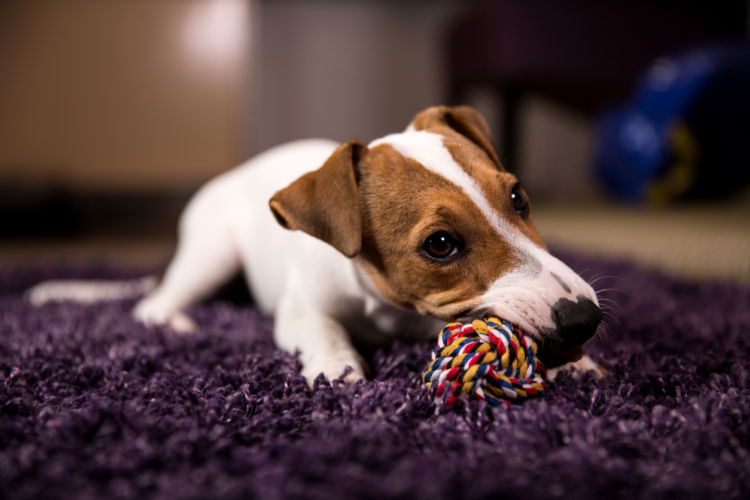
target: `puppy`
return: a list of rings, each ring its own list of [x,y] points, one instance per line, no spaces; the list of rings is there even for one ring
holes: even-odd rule
[[[208,182],[191,200],[180,219],[178,248],[161,283],[135,306],[134,316],[149,325],[167,325],[181,332],[196,328],[184,309],[207,296],[239,271],[243,273],[260,310],[275,317],[274,339],[280,348],[299,353],[305,378],[310,382],[321,373],[332,379],[346,373],[348,381],[365,377],[366,366],[354,345],[378,346],[398,337],[433,338],[446,321],[494,314],[516,324],[539,342],[549,364],[576,361],[585,368],[597,368],[588,358],[582,358],[584,344],[593,337],[602,318],[595,291],[566,265],[548,253],[533,224],[529,200],[515,177],[505,171],[492,146],[490,132],[483,118],[470,107],[436,107],[419,112],[405,131],[380,138],[366,145],[355,140],[341,145],[325,140],[307,140],[279,146]],[[28,295],[34,304],[76,295],[71,285],[48,283],[33,288]],[[87,291],[92,298],[105,293],[106,285],[94,285]],[[121,294],[140,292],[145,282],[135,282]]]

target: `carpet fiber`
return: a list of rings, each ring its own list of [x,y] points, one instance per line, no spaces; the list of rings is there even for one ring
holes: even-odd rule
[[[201,331],[192,337],[178,337],[134,323],[129,316],[132,300],[89,306],[53,304],[34,310],[23,303],[22,291],[40,279],[54,277],[128,277],[128,272],[102,266],[67,266],[63,269],[13,268],[0,272],[0,498],[319,498],[743,498],[750,493],[750,288],[730,284],[685,282],[623,263],[563,256],[582,276],[594,280],[607,308],[605,330],[588,352],[610,372],[606,378],[560,376],[543,397],[518,407],[493,409],[477,402],[446,408],[432,401],[418,379],[433,346],[399,343],[371,355],[373,380],[352,385],[319,381],[310,389],[299,375],[297,358],[275,350],[270,335],[272,322],[247,306],[216,300],[192,309]]]

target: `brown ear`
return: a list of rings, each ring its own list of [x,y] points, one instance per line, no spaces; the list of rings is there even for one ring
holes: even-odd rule
[[[492,135],[488,125],[480,113],[470,106],[456,106],[452,107],[442,106],[435,106],[418,113],[411,124],[417,130],[427,130],[434,127],[446,126],[470,140],[484,150],[490,158],[499,168],[503,168],[492,144]]]
[[[303,231],[330,244],[347,257],[355,257],[361,249],[362,232],[357,169],[358,162],[367,151],[365,146],[358,141],[351,141],[337,148],[322,167],[301,177],[285,188],[274,194],[269,203],[271,209],[278,222],[287,229]]]

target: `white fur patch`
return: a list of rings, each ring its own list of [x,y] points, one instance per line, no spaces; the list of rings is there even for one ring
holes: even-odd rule
[[[493,227],[502,233],[506,234],[508,224],[496,213],[487,200],[478,184],[454,159],[450,152],[444,145],[442,135],[425,131],[408,131],[404,133],[388,135],[371,143],[368,147],[373,148],[382,144],[388,144],[403,156],[417,161],[428,170],[445,178],[463,190],[466,194],[477,206]]]

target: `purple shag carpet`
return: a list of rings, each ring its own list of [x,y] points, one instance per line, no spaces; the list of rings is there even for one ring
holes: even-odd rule
[[[428,498],[747,498],[750,489],[750,288],[732,284],[686,282],[622,263],[567,256],[566,261],[596,283],[608,308],[604,334],[589,351],[610,373],[605,379],[560,377],[541,398],[511,409],[474,403],[446,408],[430,400],[419,379],[433,346],[400,343],[372,354],[373,379],[353,385],[319,381],[310,390],[299,375],[297,358],[275,350],[270,336],[271,320],[260,316],[251,306],[215,300],[192,310],[201,331],[192,337],[177,337],[133,323],[129,315],[133,301],[105,303],[89,307],[57,303],[35,310],[22,303],[22,291],[40,279],[55,277],[120,277],[133,275],[111,268],[10,269],[0,272],[0,498],[317,498]]]

